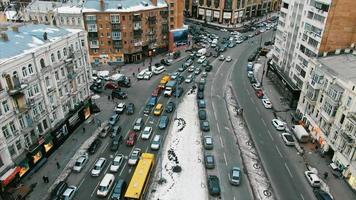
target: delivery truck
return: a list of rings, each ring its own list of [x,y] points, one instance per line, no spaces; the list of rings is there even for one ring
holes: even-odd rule
[[[309,134],[302,125],[293,125],[292,127],[292,131],[296,138],[299,142],[304,143],[308,142],[310,138]]]

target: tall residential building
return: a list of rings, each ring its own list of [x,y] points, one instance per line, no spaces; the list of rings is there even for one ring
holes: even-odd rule
[[[2,27],[0,42],[0,146],[0,163],[1,191],[6,190],[6,186],[16,178],[32,172],[44,163],[53,150],[59,147],[63,142],[75,129],[79,125],[91,115],[91,105],[89,83],[91,71],[86,40],[87,33],[79,29],[66,29],[43,25],[22,25],[10,27]]]
[[[341,53],[348,49],[353,48],[356,42],[356,9],[356,1],[352,0],[284,0],[282,1],[277,30],[275,36],[275,44],[272,57],[272,61],[276,68],[288,78],[296,87],[300,89],[304,81],[308,66],[309,59],[315,57]]]
[[[348,183],[353,189],[356,189],[356,77],[356,49],[354,49],[352,54],[337,55],[311,59],[308,65],[308,70],[303,84],[299,103],[297,109],[303,115],[303,119],[305,126],[311,134],[314,139],[318,142],[325,153],[331,155],[334,163],[342,172]]]
[[[215,23],[233,25],[237,23],[240,23],[255,17],[261,16],[269,12],[278,11],[281,0],[185,0],[185,12],[186,16]]]

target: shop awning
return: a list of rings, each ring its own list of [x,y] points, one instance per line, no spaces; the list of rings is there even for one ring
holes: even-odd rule
[[[14,168],[9,169],[5,174],[0,177],[0,180],[3,186],[5,186],[9,184],[16,176],[19,173],[20,169],[21,168],[16,167],[12,167]]]

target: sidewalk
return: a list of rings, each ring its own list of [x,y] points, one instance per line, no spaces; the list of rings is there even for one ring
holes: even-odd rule
[[[305,149],[304,157],[306,168],[308,165],[317,169],[319,174],[319,178],[323,178],[322,174],[327,171],[329,175],[327,179],[323,179],[326,183],[329,189],[335,200],[346,200],[356,199],[356,195],[350,188],[346,182],[341,178],[337,178],[332,175],[331,169],[328,165],[332,162],[330,157],[326,156],[322,157],[316,147],[316,145],[310,142],[305,144],[301,144],[299,145]],[[291,114],[295,110],[290,110],[289,106],[281,101],[283,98],[277,90],[270,79],[266,75],[263,80],[263,89],[265,93],[273,104],[275,114],[277,116],[283,120],[289,125],[293,124],[291,120]],[[262,74],[262,69],[258,69],[254,72],[257,76],[257,80],[261,80]],[[265,58],[264,57],[258,62],[263,63]],[[284,112],[275,112],[276,110],[280,111],[289,110]]]

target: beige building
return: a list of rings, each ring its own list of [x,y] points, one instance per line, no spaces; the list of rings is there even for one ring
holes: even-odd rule
[[[310,60],[306,77],[302,87],[298,109],[303,116],[303,120],[312,137],[319,143],[324,152],[332,156],[333,161],[342,172],[350,186],[356,190],[356,77],[356,49],[352,49],[351,53],[340,55],[328,56]]]

